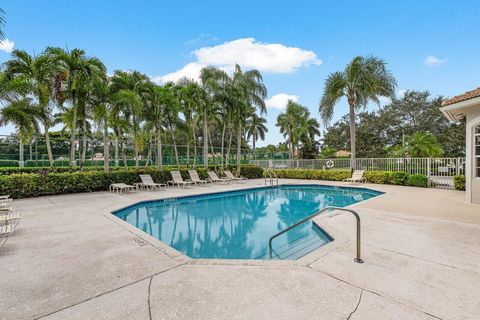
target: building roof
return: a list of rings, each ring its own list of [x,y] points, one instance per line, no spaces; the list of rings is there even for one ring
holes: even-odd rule
[[[479,97],[480,97],[480,87],[479,87],[475,89],[453,97],[449,99],[444,100],[441,105],[444,106],[452,105],[453,104],[464,101]]]

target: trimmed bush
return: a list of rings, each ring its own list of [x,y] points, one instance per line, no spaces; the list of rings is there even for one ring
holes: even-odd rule
[[[325,180],[336,181],[340,181],[347,178],[351,177],[351,170],[327,170],[305,169],[275,169],[274,172],[278,178],[305,179]]]
[[[428,187],[428,178],[426,175],[416,174],[412,174],[408,176],[406,183],[407,186],[422,187],[424,188]]]
[[[15,198],[34,197],[38,196],[97,191],[108,190],[110,184],[121,182],[129,184],[140,182],[139,174],[150,174],[155,182],[160,183],[165,183],[171,179],[170,170],[158,170],[155,168],[141,168],[143,169],[119,170],[113,170],[107,174],[100,170],[93,171],[49,173],[46,170],[44,174],[28,173],[4,175],[0,175],[0,194],[8,194]],[[242,175],[249,178],[261,178],[263,174],[263,169],[253,166],[240,167]],[[196,168],[201,179],[207,178],[207,171],[203,168]],[[179,170],[184,179],[189,179],[188,169],[183,168]],[[175,167],[170,169],[177,170]]]
[[[458,176],[454,176],[454,185],[456,190],[465,190],[465,176],[463,175],[456,175]]]
[[[404,185],[406,185],[408,174],[404,172],[399,172],[391,171],[393,172],[385,171],[365,171],[364,176],[368,182],[378,184]]]

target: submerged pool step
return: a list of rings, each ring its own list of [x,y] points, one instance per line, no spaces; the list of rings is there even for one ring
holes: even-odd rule
[[[288,243],[277,247],[273,246],[273,255],[272,259],[276,259],[285,260],[283,259],[292,260],[297,259],[326,244],[325,238],[319,235],[313,231],[307,234]],[[260,259],[270,259],[268,252],[267,254],[263,255]]]

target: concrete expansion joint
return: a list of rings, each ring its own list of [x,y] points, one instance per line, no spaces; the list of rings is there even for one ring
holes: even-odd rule
[[[347,319],[348,320],[352,317],[352,316],[357,310],[361,302],[362,297],[363,293],[365,290],[362,289],[359,296],[357,303],[354,309],[349,315]]]
[[[151,292],[151,286],[153,279],[153,275],[150,279],[148,287],[148,295],[147,302],[148,308],[149,320],[152,320],[151,305],[151,298],[150,300]]]

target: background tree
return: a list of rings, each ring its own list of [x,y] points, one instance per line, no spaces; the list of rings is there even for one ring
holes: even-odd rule
[[[269,131],[268,130],[266,126],[266,119],[259,116],[255,113],[253,113],[249,119],[247,121],[247,128],[246,126],[247,134],[247,139],[248,141],[251,137],[252,139],[252,143],[253,149],[254,159],[256,159],[256,141],[259,139],[264,140],[265,138],[265,133]]]
[[[348,102],[349,108],[350,143],[351,159],[351,167],[355,168],[356,145],[355,114],[357,109],[366,106],[369,101],[379,104],[379,96],[390,97],[395,93],[396,82],[393,76],[386,67],[386,63],[381,59],[371,56],[365,57],[357,56],[346,67],[344,71],[332,73],[327,77],[319,108],[320,116],[326,124],[332,119],[335,105],[339,102],[342,97],[346,97]]]
[[[415,158],[420,157],[438,157],[442,156],[444,152],[436,137],[426,132],[416,132],[406,138],[405,145],[396,150],[395,155],[402,157],[411,157]]]

